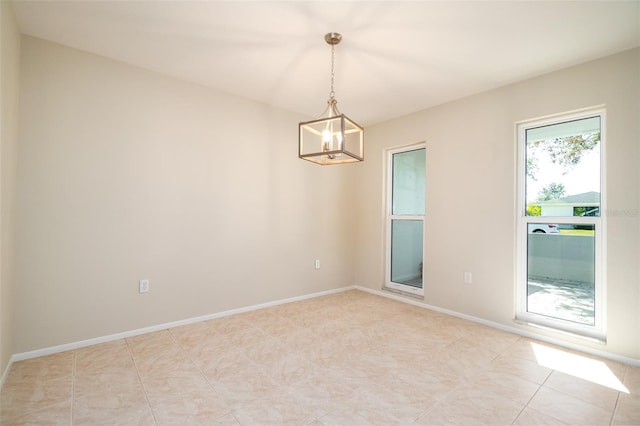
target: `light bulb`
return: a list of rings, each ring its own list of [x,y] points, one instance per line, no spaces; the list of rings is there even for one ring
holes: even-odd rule
[[[338,145],[338,149],[342,150],[342,145],[343,141],[342,134],[343,133],[339,132],[336,134],[336,138]]]
[[[322,133],[322,139],[323,143],[330,143],[332,138],[332,135],[330,130],[329,129],[325,129]]]

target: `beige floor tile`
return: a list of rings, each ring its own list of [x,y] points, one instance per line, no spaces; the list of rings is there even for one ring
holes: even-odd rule
[[[141,385],[139,378],[135,370],[132,370],[129,374],[117,373],[104,373],[93,375],[76,375],[74,379],[74,396],[77,397],[94,393],[108,394],[109,393],[117,393],[120,388],[128,388]]]
[[[61,403],[53,405],[43,409],[32,411],[22,415],[6,419],[0,418],[0,422],[3,426],[44,425],[50,426],[52,425],[67,426],[71,424],[71,399],[70,399]]]
[[[351,311],[348,306],[348,301],[342,304],[338,303],[336,305],[325,308],[318,312],[320,316],[321,314],[325,318],[329,320],[337,321],[345,319],[349,316]]]
[[[450,357],[455,354],[461,358],[473,359],[485,365],[487,365],[501,353],[502,349],[495,347],[493,342],[487,342],[487,344],[479,344],[477,340],[473,340],[470,336],[459,339],[445,347],[441,353],[446,357]]]
[[[101,374],[112,373],[126,373],[135,369],[131,355],[124,340],[117,341],[101,344],[80,349],[75,352],[75,374],[80,375],[89,375],[93,376]]]
[[[421,366],[426,363],[430,364],[435,362],[439,352],[443,350],[444,346],[427,341],[421,338],[416,338],[403,341],[393,340],[376,352],[383,352],[390,356],[398,363],[406,364],[408,363],[417,366]]]
[[[335,320],[324,322],[310,328],[314,333],[322,338],[328,339],[332,339],[340,337],[350,333],[351,332],[360,328],[349,321]]]
[[[523,406],[527,404],[540,387],[540,385],[517,376],[500,371],[489,370],[482,373],[463,386],[466,386],[480,391],[484,390],[489,391],[502,397],[513,401]]]
[[[76,367],[81,366],[90,365],[94,363],[102,363],[109,364],[109,362],[117,362],[123,359],[131,359],[129,348],[125,340],[120,338],[119,340],[93,345],[77,349],[73,352],[75,357]]]
[[[276,337],[277,341],[282,345],[288,348],[292,352],[297,352],[306,350],[312,347],[318,343],[319,336],[308,329],[302,328],[287,334]]]
[[[373,406],[377,407],[390,414],[405,424],[411,423],[436,404],[438,401],[422,388],[410,385],[398,379],[390,379],[388,381],[372,385],[360,390],[358,400],[364,399],[372,402]]]
[[[432,362],[437,368],[454,372],[457,376],[465,380],[471,380],[476,377],[484,371],[490,369],[491,356],[484,353],[480,349],[476,355],[473,351],[467,350],[460,350],[449,346],[438,352]]]
[[[305,356],[299,353],[292,353],[268,363],[262,364],[263,369],[274,381],[283,386],[289,385],[303,380],[308,377],[316,376],[320,372],[321,368],[307,359]]]
[[[4,419],[29,413],[29,412],[54,406],[69,401],[72,397],[72,376],[48,380],[33,379],[17,381],[17,380],[6,383],[3,387],[0,396],[0,418]]]
[[[409,366],[400,364],[389,354],[381,350],[374,350],[348,360],[342,363],[341,368],[346,369],[352,374],[361,374],[367,377],[373,383],[377,383],[386,381],[392,378],[397,378],[397,372],[402,369],[409,371],[415,371]]]
[[[393,322],[384,322],[372,327],[360,331],[366,336],[378,342],[380,346],[386,346],[404,344],[405,342],[409,342],[416,338],[416,333],[401,326],[401,324]]]
[[[217,333],[214,328],[210,326],[207,322],[199,322],[190,324],[169,329],[169,331],[172,336],[180,345],[185,350],[198,344],[202,340],[205,335]]]
[[[281,386],[265,373],[255,366],[248,366],[245,370],[232,377],[224,378],[211,383],[212,386],[218,395],[223,398],[226,403],[235,408],[238,404],[266,398],[281,390]]]
[[[640,367],[627,366],[624,377],[623,382],[624,385],[630,393],[638,395],[640,392]]]
[[[238,349],[234,352],[224,353],[215,357],[203,359],[196,361],[196,364],[210,381],[214,381],[234,377],[242,373],[247,367],[253,363],[244,353],[241,349]]]
[[[309,311],[300,303],[287,303],[268,308],[268,312],[275,316],[282,317],[289,317],[294,316],[299,313]],[[315,300],[318,304],[318,308],[316,310],[323,308],[326,304],[320,300]]]
[[[343,363],[337,363],[328,368],[320,368],[316,376],[322,375],[326,378],[359,391],[362,389],[378,384],[381,380],[377,377],[366,374],[363,370],[357,369],[352,369],[350,363],[347,362]]]
[[[220,420],[231,413],[231,410],[224,400],[217,395],[211,388],[207,390],[191,390],[177,395],[169,394],[158,400],[152,407],[153,414],[159,426],[166,425],[186,424],[195,425],[203,425],[216,424],[216,421]],[[232,419],[232,425],[236,419]]]
[[[538,384],[541,384],[545,382],[553,370],[540,365],[536,362],[528,359],[511,356],[509,349],[507,351],[498,357],[492,360],[488,368],[490,370],[515,375]]]
[[[91,426],[95,425],[108,426],[157,426],[157,424],[150,409],[146,408],[136,412],[132,412],[131,414],[125,413],[114,419],[110,419],[101,423],[92,421],[89,425]],[[77,422],[74,420],[74,425],[80,425],[83,423]]]
[[[360,356],[358,355],[364,354],[377,349],[380,347],[380,342],[368,336],[359,329],[353,329],[347,333],[331,340],[333,343],[341,346],[350,354],[350,358]]]
[[[343,363],[357,356],[356,354],[351,354],[346,348],[335,341],[329,340],[324,340],[317,345],[303,352],[303,356],[307,357],[310,361],[323,368],[328,368],[337,364]]]
[[[438,314],[431,317],[425,330],[434,333],[446,333],[446,335],[460,338],[468,336],[472,334],[477,325],[471,322],[451,316],[443,314]]]
[[[233,414],[229,414],[218,418],[211,422],[208,422],[207,425],[226,426],[241,426]]]
[[[153,351],[144,352],[138,355],[134,355],[135,367],[142,378],[153,376],[163,376],[169,371],[182,371],[194,368],[194,364],[188,353],[179,348],[173,347],[169,350],[155,352]]]
[[[610,423],[613,414],[612,410],[607,410],[563,393],[543,386],[532,399],[528,406],[547,415],[567,423],[577,425],[583,424],[596,425],[605,425]]]
[[[178,355],[176,354],[186,353],[178,341],[174,339],[172,335],[167,332],[166,337],[162,340],[159,339],[151,341],[147,346],[144,342],[139,342],[135,344],[129,344],[132,356],[136,362],[149,360],[150,363],[156,358],[160,358],[169,356],[174,357]]]
[[[269,363],[277,360],[289,354],[289,348],[280,342],[280,340],[274,337],[270,337],[270,338],[256,342],[241,348],[243,352],[253,363],[260,364]]]
[[[349,320],[360,328],[365,327],[371,327],[387,320],[390,318],[389,312],[385,312],[380,310],[374,309],[363,308],[356,305],[353,312],[349,316]]]
[[[305,425],[314,420],[317,414],[312,404],[305,404],[304,401],[298,398],[294,398],[282,391],[274,393],[272,396],[247,403],[241,403],[234,409],[233,414],[237,421],[244,426],[255,425]]]
[[[202,337],[202,339],[198,342],[189,347],[185,348],[185,353],[190,359],[197,360],[204,360],[209,359],[229,353],[237,351],[238,348],[232,344],[227,335],[217,334],[208,334]]]
[[[540,342],[527,338],[522,337],[518,340],[506,350],[504,354],[514,358],[521,359],[525,359],[537,363],[537,357],[535,353],[534,347],[537,345],[550,346],[545,343]]]
[[[260,309],[244,313],[238,315],[239,318],[247,322],[254,324],[259,324],[264,321],[266,321],[276,316],[275,312],[273,312],[269,307],[264,309]]]
[[[70,351],[27,360],[19,361],[13,363],[10,371],[5,382],[8,383],[13,381],[34,380],[34,379],[43,380],[59,379],[71,375],[73,371],[74,353]]]
[[[157,350],[161,351],[174,346],[178,344],[169,330],[161,330],[159,331],[153,332],[131,337],[125,339],[128,346],[132,353],[136,354],[140,351],[150,351]]]
[[[366,425],[403,425],[402,421],[383,409],[364,403],[359,403],[341,407],[319,418],[318,422],[323,425],[328,426],[338,426],[351,425],[355,426]]]
[[[269,336],[276,337],[282,336],[300,331],[302,327],[298,325],[294,320],[293,322],[290,318],[279,316],[275,316],[275,315],[257,324],[257,326],[264,333]]]
[[[640,425],[640,394],[636,393],[629,394],[621,393],[617,403],[614,418],[612,424],[617,425]]]
[[[300,311],[302,312],[293,313],[286,318],[297,326],[304,329],[310,329],[320,324],[331,321],[327,319],[318,315],[317,311]]]
[[[628,368],[631,369],[638,368],[615,361],[604,358],[598,357],[594,355],[572,351],[577,355],[596,362],[591,364],[596,368],[611,372],[611,373],[622,381]]]
[[[129,388],[120,388],[117,393],[82,395],[74,399],[73,408],[73,418],[74,424],[90,425],[95,424],[115,424],[119,422],[121,424],[153,424],[150,409],[141,386],[132,386]]]
[[[177,396],[190,391],[207,391],[211,390],[211,386],[205,377],[200,371],[194,368],[190,370],[176,371],[172,371],[163,376],[159,375],[145,378],[142,379],[143,385],[150,404],[153,405],[164,398],[168,395],[175,395]]]
[[[494,329],[488,326],[478,325],[478,327],[469,335],[465,337],[465,339],[482,347],[490,347],[497,353],[502,353],[515,345],[518,340],[520,340],[520,336],[519,336],[499,330]]]
[[[136,375],[136,369],[134,364],[131,360],[119,362],[114,360],[112,362],[101,364],[97,362],[92,363],[90,366],[81,367],[77,368],[75,377],[78,379],[82,379],[91,380],[99,376],[106,376],[110,375],[119,376]]]
[[[417,420],[416,424],[423,425],[434,424],[457,425],[498,425],[511,424],[521,412],[523,405],[484,390],[470,389],[460,389],[447,396],[447,398],[437,404]]]
[[[426,365],[420,369],[398,369],[395,374],[396,377],[414,387],[420,388],[427,394],[437,399],[444,399],[460,385],[466,380],[448,367],[432,364]]]
[[[350,405],[358,394],[358,388],[353,387],[347,383],[337,380],[333,377],[326,375],[319,375],[297,383],[288,387],[288,393],[298,399],[302,400],[304,404],[315,407],[315,411],[318,415],[330,412],[345,404]]]
[[[555,371],[549,377],[543,386],[559,391],[589,403],[611,411],[615,408],[616,402],[618,398],[619,391],[611,388],[576,377]]]
[[[244,329],[252,327],[252,323],[242,318],[242,315],[234,315],[227,317],[219,318],[207,321],[207,325],[210,326],[219,333],[224,335],[244,330]]]
[[[269,335],[259,328],[255,327],[249,327],[239,331],[227,334],[230,343],[236,347],[240,348],[245,347],[254,343],[270,339]]]
[[[541,426],[564,426],[568,424],[561,421],[538,411],[532,408],[526,407],[520,414],[516,420],[513,424],[515,426],[532,426],[536,425]]]

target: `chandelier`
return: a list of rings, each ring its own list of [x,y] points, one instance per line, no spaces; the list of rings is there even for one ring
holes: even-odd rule
[[[361,127],[338,110],[334,89],[334,80],[335,46],[340,43],[342,36],[338,33],[332,33],[325,34],[324,40],[331,46],[331,72],[330,79],[331,83],[328,104],[320,118],[310,121],[299,123],[299,158],[323,165],[339,164],[364,161],[364,131]]]

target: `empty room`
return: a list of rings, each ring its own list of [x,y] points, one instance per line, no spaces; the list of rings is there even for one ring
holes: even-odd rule
[[[46,1],[0,0],[0,131],[0,425],[24,425],[639,425],[640,417],[640,1]]]

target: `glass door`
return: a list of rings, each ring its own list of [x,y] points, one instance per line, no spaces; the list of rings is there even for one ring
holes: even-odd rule
[[[392,289],[419,295],[423,294],[424,261],[423,257],[426,178],[426,150],[423,144],[388,151],[387,200],[387,258],[386,287]]]

